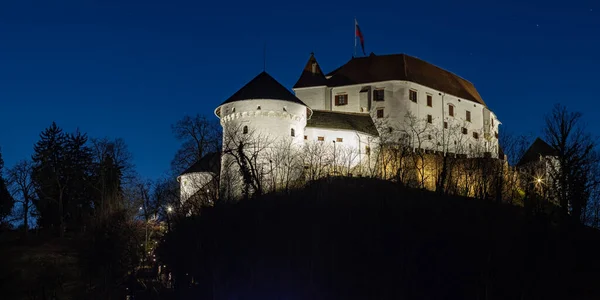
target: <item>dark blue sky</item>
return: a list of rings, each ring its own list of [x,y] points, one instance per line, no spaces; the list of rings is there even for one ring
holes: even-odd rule
[[[600,131],[600,121],[596,116],[600,108],[600,93],[596,92],[600,79],[600,3],[594,0],[554,1],[413,1],[265,1],[153,1],[57,0],[51,1],[5,0],[0,3],[0,144],[7,166],[30,156],[39,133],[54,121],[68,132],[78,128],[93,137],[122,137],[131,148],[139,174],[155,179],[168,171],[170,161],[179,145],[172,135],[170,125],[186,114],[202,113],[212,116],[214,108],[263,69],[263,42],[267,42],[267,71],[289,88],[294,84],[312,50],[326,72],[346,62],[353,53],[353,19],[357,18],[365,37],[366,50],[378,54],[407,53],[447,69],[473,82],[488,105],[504,123],[500,130],[538,133],[543,126],[543,117],[557,101],[566,104],[569,109],[583,111],[592,131]]]

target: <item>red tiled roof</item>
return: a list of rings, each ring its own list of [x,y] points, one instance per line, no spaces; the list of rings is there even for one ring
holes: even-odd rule
[[[404,80],[420,84],[463,99],[470,100],[485,105],[485,103],[472,83],[450,72],[417,58],[404,54],[382,55],[376,55],[372,54],[367,57],[353,58],[345,64],[326,75],[331,76],[326,82],[327,86],[331,87],[378,82],[393,80]],[[316,86],[303,82],[302,87]],[[296,85],[302,81],[300,79]]]

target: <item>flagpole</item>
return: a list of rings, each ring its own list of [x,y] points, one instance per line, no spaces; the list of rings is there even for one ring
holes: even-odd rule
[[[356,37],[357,39],[356,32],[356,26],[357,22],[355,17],[354,30],[354,53],[353,57],[356,57],[356,50],[357,44]]]

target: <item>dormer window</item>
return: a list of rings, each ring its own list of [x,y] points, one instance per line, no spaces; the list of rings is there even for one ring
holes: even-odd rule
[[[315,62],[313,62],[311,66],[311,70],[312,74],[316,74],[317,72],[317,63]]]

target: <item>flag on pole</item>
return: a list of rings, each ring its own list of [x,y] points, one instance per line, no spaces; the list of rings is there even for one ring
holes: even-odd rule
[[[365,50],[364,47],[364,38],[359,26],[356,19],[355,20],[355,47],[356,45],[356,38],[357,36],[360,40],[362,51],[365,56],[366,56]]]

